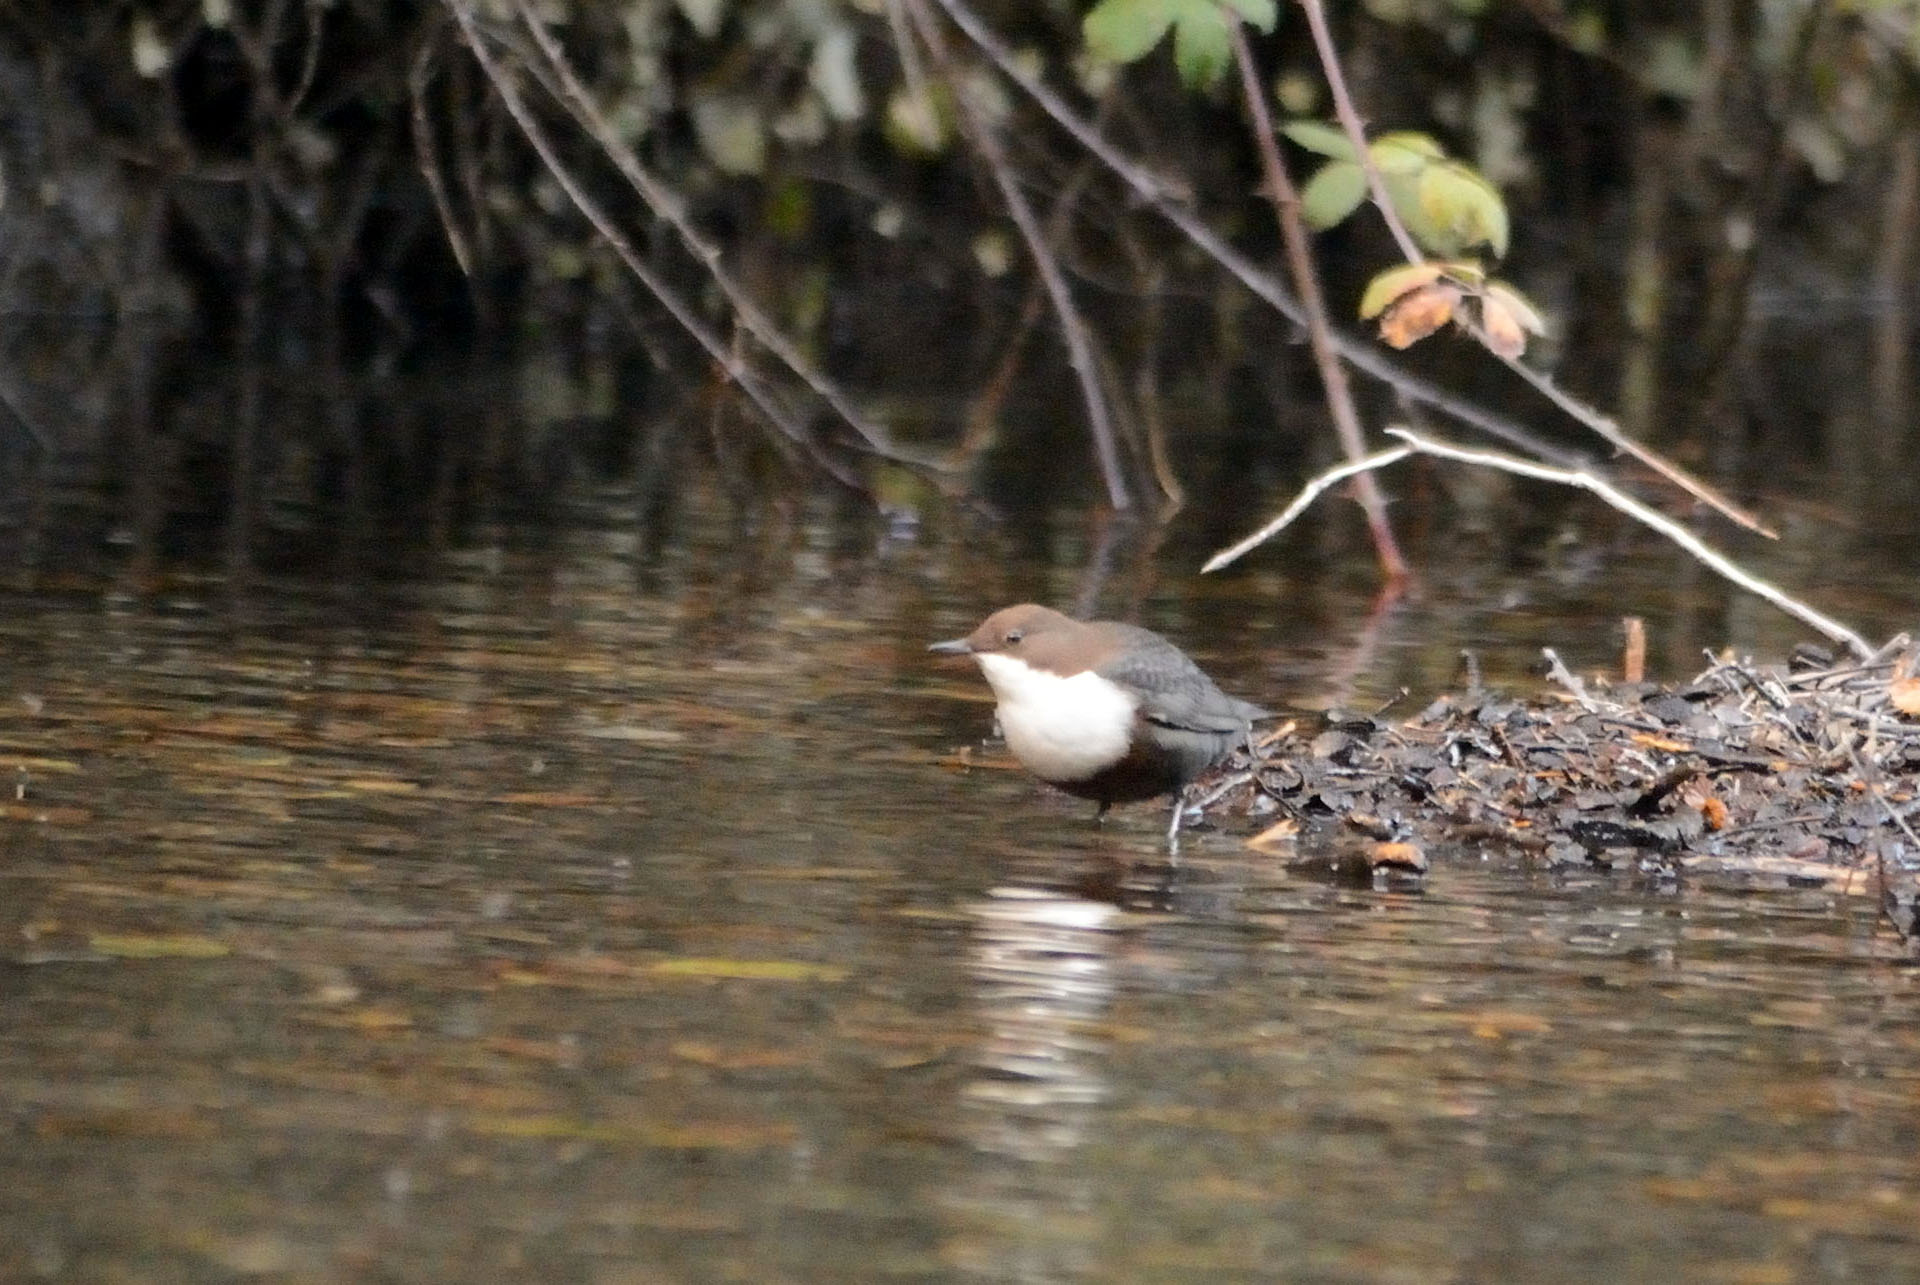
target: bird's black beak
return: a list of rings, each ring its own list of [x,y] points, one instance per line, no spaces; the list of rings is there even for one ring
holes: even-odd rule
[[[952,655],[967,655],[972,653],[973,649],[968,639],[964,638],[960,638],[932,643],[927,650],[937,653]]]

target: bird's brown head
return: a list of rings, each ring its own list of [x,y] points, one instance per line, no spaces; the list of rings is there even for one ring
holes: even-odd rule
[[[1094,627],[1046,607],[1029,603],[1007,607],[993,613],[966,637],[935,643],[928,648],[937,653],[961,655],[1003,655],[1020,658],[1033,667],[1069,675],[1096,665],[1104,652],[1103,640]]]

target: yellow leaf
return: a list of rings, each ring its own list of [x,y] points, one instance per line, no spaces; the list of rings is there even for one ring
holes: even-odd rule
[[[340,788],[358,793],[400,794],[418,792],[421,788],[418,783],[391,778],[374,778],[369,777],[343,779],[338,783]]]
[[[409,1015],[396,1009],[373,1005],[356,1008],[303,1013],[299,1019],[306,1025],[371,1034],[407,1031],[413,1027],[413,1021]]]
[[[576,793],[534,791],[509,793],[496,796],[490,802],[508,805],[537,807],[566,808],[590,807],[604,804],[609,801],[602,796]]]
[[[1360,304],[1359,315],[1364,320],[1372,318],[1410,290],[1445,278],[1477,289],[1486,277],[1479,261],[1470,259],[1450,259],[1400,265],[1380,271],[1370,282]]]
[[[1435,260],[1401,265],[1386,269],[1374,276],[1363,295],[1359,307],[1359,316],[1364,320],[1369,320],[1380,314],[1390,305],[1414,289],[1431,284],[1445,275],[1445,266]]]
[[[695,1041],[678,1041],[669,1050],[674,1056],[700,1065],[729,1070],[754,1070],[782,1068],[805,1064],[806,1055],[796,1049],[756,1047],[724,1049],[714,1045]]]
[[[1397,131],[1381,135],[1369,145],[1369,154],[1382,174],[1410,174],[1419,172],[1435,161],[1444,159],[1445,151],[1438,142],[1426,134],[1409,131]]]
[[[1632,743],[1661,751],[1677,753],[1690,752],[1694,747],[1688,742],[1646,733],[1635,733],[1629,738]]]
[[[142,959],[171,958],[218,958],[232,953],[228,944],[209,938],[194,936],[115,934],[96,933],[89,936],[89,948],[98,953],[121,958]]]
[[[20,771],[33,772],[46,772],[67,774],[78,773],[80,769],[79,765],[71,760],[33,757],[23,757],[8,760],[8,764]]]
[[[647,972],[660,976],[750,980],[837,982],[847,977],[848,969],[839,966],[797,961],[735,959],[703,957],[682,957],[656,961],[648,967]]]
[[[795,1131],[791,1124],[725,1121],[697,1122],[616,1119],[590,1120],[551,1114],[525,1114],[475,1113],[464,1118],[463,1129],[480,1136],[528,1139],[561,1139],[696,1150],[734,1150],[790,1144]]]
[[[1517,1034],[1549,1034],[1553,1028],[1550,1020],[1536,1014],[1520,1012],[1490,1010],[1477,1013],[1461,1014],[1462,1018],[1470,1023],[1473,1036],[1481,1039],[1496,1040]]]
[[[0,819],[25,821],[43,824],[61,825],[84,824],[92,820],[91,810],[68,806],[43,806],[32,803],[7,802],[0,804]]]

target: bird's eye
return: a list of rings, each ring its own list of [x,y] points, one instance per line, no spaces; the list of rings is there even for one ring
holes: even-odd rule
[[[1023,631],[1016,629],[1007,632],[1004,638],[1004,643],[1009,646],[1017,644],[1023,639]]]

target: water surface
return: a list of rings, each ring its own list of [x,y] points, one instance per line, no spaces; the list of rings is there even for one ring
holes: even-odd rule
[[[18,591],[5,602],[0,737],[13,787],[0,837],[0,1087],[13,1137],[0,1162],[0,1278],[61,1280],[1042,1281],[1920,1280],[1920,1059],[1914,971],[1867,903],[1819,892],[1641,884],[1630,875],[1546,875],[1507,857],[1446,856],[1422,893],[1373,893],[1297,879],[1226,832],[1196,835],[1176,869],[1159,856],[1157,809],[1121,810],[1106,828],[1010,771],[956,763],[989,727],[983,684],[921,649],[1015,596],[1070,603],[1083,583],[1049,561],[873,532],[812,516],[771,557],[722,523],[657,560],[640,552],[617,503],[547,541],[495,530],[403,577],[268,580],[236,601],[216,579],[181,576],[138,598],[86,584]],[[1187,641],[1232,690],[1266,701],[1424,702],[1470,643],[1510,672],[1556,636],[1580,665],[1606,665],[1622,601],[1649,603],[1670,674],[1708,645],[1796,638],[1650,558],[1582,581],[1542,569],[1523,591],[1431,574],[1425,597],[1370,619],[1363,573],[1140,581],[1137,614]]]

